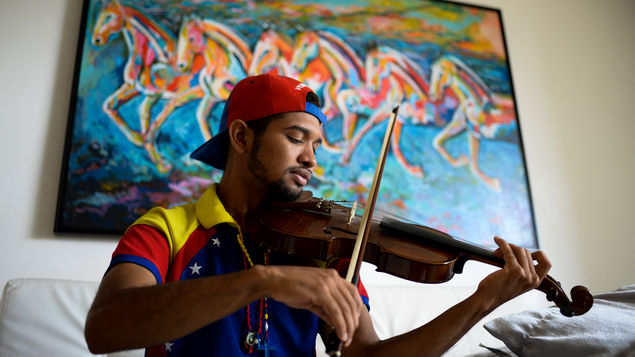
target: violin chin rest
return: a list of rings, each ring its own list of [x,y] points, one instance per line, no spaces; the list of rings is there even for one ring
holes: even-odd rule
[[[305,202],[310,200],[313,196],[312,191],[304,190],[303,190],[300,195],[300,197],[295,201],[298,202]]]

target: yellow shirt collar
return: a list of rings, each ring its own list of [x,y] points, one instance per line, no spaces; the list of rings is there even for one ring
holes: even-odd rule
[[[239,226],[238,225],[231,215],[227,212],[222,203],[218,197],[216,192],[218,184],[216,182],[206,190],[196,204],[196,215],[201,225],[206,229],[208,229],[221,223],[228,223],[236,227]]]

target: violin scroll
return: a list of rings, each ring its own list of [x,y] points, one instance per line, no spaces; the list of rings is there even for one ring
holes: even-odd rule
[[[588,289],[583,286],[576,286],[571,289],[571,299],[570,301],[561,287],[561,284],[549,276],[547,276],[539,286],[537,289],[544,292],[548,301],[554,302],[560,309],[561,314],[568,317],[583,315],[590,310],[593,304],[593,297]]]
[[[593,304],[593,297],[590,292],[586,287],[582,286],[576,286],[571,289],[572,306],[574,313],[575,317],[583,314],[590,310]]]

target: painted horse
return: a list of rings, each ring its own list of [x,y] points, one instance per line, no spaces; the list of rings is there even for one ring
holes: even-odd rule
[[[337,97],[339,92],[347,88],[358,88],[364,85],[365,79],[365,74],[362,61],[356,53],[349,45],[336,35],[327,31],[318,31],[308,30],[297,35],[295,48],[291,62],[291,66],[298,74],[299,79],[322,95],[322,109],[329,121],[341,114],[340,110],[337,105]],[[326,150],[342,151],[326,141],[324,146]]]
[[[102,107],[104,112],[108,115],[130,142],[140,147],[144,147],[158,171],[164,173],[170,170],[171,165],[162,158],[157,149],[155,142],[155,137],[163,121],[155,123],[151,117],[153,108],[160,99],[166,99],[171,103],[178,103],[188,90],[192,74],[179,75],[173,70],[176,41],[173,35],[160,24],[147,15],[132,7],[122,5],[119,1],[115,0],[106,3],[98,14],[92,34],[92,44],[96,46],[105,46],[114,36],[122,34],[128,50],[126,63],[123,70],[123,84],[105,100]],[[120,107],[134,98],[141,95],[143,99],[138,109],[140,125],[138,131],[133,129],[120,113]],[[158,117],[167,117],[174,106],[165,105]]]
[[[299,76],[291,66],[291,60],[293,56],[294,49],[292,40],[284,34],[276,31],[271,27],[266,26],[254,48],[252,59],[249,68],[249,75],[253,75],[265,73],[273,73],[286,76],[295,77]]]
[[[429,96],[431,100],[439,101],[447,89],[458,99],[459,105],[448,124],[433,138],[433,145],[443,158],[453,166],[457,167],[469,164],[473,174],[489,187],[497,191],[501,191],[500,180],[489,176],[482,171],[479,166],[479,146],[482,138],[496,139],[510,132],[516,131],[516,122],[513,107],[513,103],[500,100],[489,88],[476,73],[457,57],[453,55],[443,55],[432,65]],[[443,145],[446,140],[461,133],[467,129],[468,134],[470,158],[463,154],[455,158],[447,151]]]
[[[338,101],[343,109],[343,121],[349,138],[355,128],[360,106],[372,109],[370,117],[352,137],[346,151],[341,158],[341,163],[347,163],[361,140],[371,129],[389,118],[393,108],[399,104],[399,118],[395,125],[395,129],[392,137],[391,148],[397,160],[407,172],[414,176],[423,177],[424,173],[423,168],[410,164],[401,150],[400,140],[405,118],[410,118],[411,122],[426,124],[434,122],[434,117],[429,111],[427,96],[428,86],[424,72],[420,65],[402,53],[388,46],[378,46],[368,51],[365,63],[365,67],[367,82],[364,90],[342,92]],[[351,109],[351,103],[357,104],[357,109]]]
[[[236,83],[247,75],[252,58],[252,52],[247,42],[241,37],[239,33],[230,27],[211,19],[202,19],[194,15],[185,18],[179,32],[177,55],[177,68],[179,72],[188,72],[197,57],[203,56],[205,64],[198,74],[198,86],[192,88],[192,95],[202,98],[197,110],[196,117],[205,141],[212,137],[212,132],[208,123],[208,117],[215,103],[227,100],[231,91]]]

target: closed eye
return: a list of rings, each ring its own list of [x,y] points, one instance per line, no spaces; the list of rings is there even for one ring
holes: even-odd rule
[[[297,139],[291,136],[287,136],[288,140],[293,143],[296,144],[301,144],[302,142],[302,140]]]

